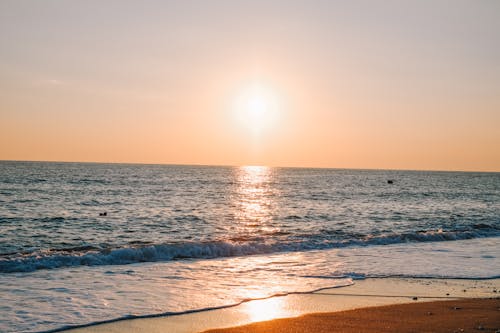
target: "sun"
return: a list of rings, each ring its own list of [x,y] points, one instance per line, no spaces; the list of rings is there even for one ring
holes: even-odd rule
[[[255,83],[242,90],[236,99],[234,107],[238,122],[245,127],[255,133],[261,133],[265,130],[272,129],[276,124],[280,108],[278,96],[271,88],[260,83]]]
[[[265,97],[260,94],[253,95],[255,96],[250,96],[245,106],[248,118],[250,118],[252,122],[262,122],[265,118],[269,108],[269,104]]]

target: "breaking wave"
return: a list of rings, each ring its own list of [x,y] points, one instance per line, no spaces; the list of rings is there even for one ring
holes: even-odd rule
[[[312,236],[306,241],[277,243],[248,239],[243,242],[226,241],[206,242],[194,242],[163,244],[134,244],[128,247],[114,248],[102,248],[92,245],[59,249],[44,250],[28,253],[13,253],[5,254],[0,257],[0,273],[29,272],[44,269],[52,269],[79,266],[120,265],[144,262],[153,262],[186,259],[204,259],[241,256],[291,251],[317,250],[335,248],[384,245],[403,243],[434,242],[460,240],[500,236],[500,229],[487,225],[479,225],[471,230],[451,231],[433,230],[374,236],[370,235],[356,238],[340,239],[329,239],[318,235]]]

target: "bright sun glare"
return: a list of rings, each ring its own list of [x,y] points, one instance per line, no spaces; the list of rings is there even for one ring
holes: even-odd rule
[[[275,297],[267,299],[252,301],[244,304],[243,309],[249,316],[252,322],[256,322],[274,319],[286,316],[290,312],[285,309],[285,305],[283,297]]]
[[[259,133],[266,129],[270,129],[274,126],[278,116],[280,106],[277,95],[272,89],[261,84],[254,84],[243,90],[237,98],[235,104],[236,114],[239,122],[255,133]]]

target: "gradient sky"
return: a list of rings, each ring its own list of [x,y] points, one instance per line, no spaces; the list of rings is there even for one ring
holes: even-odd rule
[[[271,1],[215,1],[0,0],[0,159],[236,165],[264,165],[281,166],[500,171],[500,1],[491,0],[413,1]],[[254,120],[240,115],[240,99],[257,86],[268,109]]]

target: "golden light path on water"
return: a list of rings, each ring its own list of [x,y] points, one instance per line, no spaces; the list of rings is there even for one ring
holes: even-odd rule
[[[235,203],[238,208],[236,219],[243,233],[261,232],[266,233],[277,231],[272,225],[272,209],[275,204],[274,199],[278,194],[276,189],[272,187],[273,168],[262,166],[245,166],[237,169],[237,185]]]
[[[273,169],[265,166],[242,166],[237,171],[237,195],[236,200],[239,207],[237,220],[243,233],[250,234],[257,232],[266,234],[278,231],[278,228],[272,226],[272,210],[275,203],[274,199],[278,193],[277,189],[272,187],[273,175]],[[290,311],[285,309],[283,297],[272,298],[245,303],[242,307],[242,312],[246,313],[251,322],[263,321],[290,315]],[[263,290],[241,290],[242,294],[246,294],[248,298],[258,298],[270,294],[279,290],[280,281],[273,281],[270,285],[274,285],[274,288]],[[265,260],[257,260],[252,267],[247,267],[249,270],[270,264]],[[269,279],[273,279],[273,274],[269,274]]]

